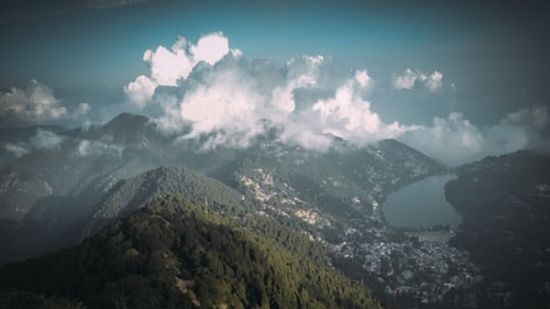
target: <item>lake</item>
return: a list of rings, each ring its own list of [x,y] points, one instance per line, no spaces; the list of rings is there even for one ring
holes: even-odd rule
[[[445,184],[457,176],[449,174],[447,175],[432,176],[409,185],[389,195],[383,209],[386,219],[390,225],[400,227],[412,227],[416,228],[431,227],[435,225],[448,224],[455,227],[460,223],[462,219],[459,213],[445,200],[444,191]]]

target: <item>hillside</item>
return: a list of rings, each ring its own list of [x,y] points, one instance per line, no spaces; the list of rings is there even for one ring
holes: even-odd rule
[[[96,232],[103,226],[111,221],[127,215],[136,209],[157,198],[169,195],[178,195],[193,203],[207,206],[210,210],[229,211],[241,210],[252,207],[240,193],[216,180],[193,172],[184,168],[163,166],[130,178],[122,180],[111,189],[93,209],[91,218],[86,232],[88,235]]]
[[[245,201],[241,205],[247,204],[271,214],[294,217],[318,227],[331,223],[330,230],[325,230],[323,238],[338,239],[344,237],[344,231],[350,227],[359,228],[384,224],[380,206],[387,194],[406,184],[442,171],[441,165],[417,151],[391,139],[363,147],[356,147],[339,140],[329,152],[320,152],[279,143],[274,135],[261,137],[246,149],[220,148],[213,151],[200,150],[200,141],[188,140],[175,140],[173,136],[162,134],[147,117],[123,113],[103,125],[58,132],[62,136],[60,145],[46,149],[37,149],[17,159],[0,172],[0,244],[4,249],[0,254],[0,263],[22,259],[53,250],[78,240],[79,228],[93,216],[97,219],[95,223],[112,218],[134,197],[136,207],[147,201],[147,194],[183,193],[187,184],[185,179],[175,179],[155,188],[152,173],[147,181],[137,179],[120,186],[120,182],[161,166],[182,166],[219,180],[238,191],[230,194],[245,195]],[[206,202],[206,197],[198,195],[194,202]],[[184,193],[190,199],[192,189]]]
[[[88,218],[94,205],[99,202],[104,194],[117,182],[163,164],[173,164],[172,158],[177,155],[164,149],[172,144],[168,137],[161,136],[145,117],[123,114],[104,125],[70,131],[58,132],[60,143],[54,147],[37,149],[19,158],[0,171],[0,219],[1,223],[0,246],[5,249],[0,252],[0,263],[11,260],[23,259],[55,248],[67,243],[66,235],[75,233],[68,231],[79,225]],[[118,132],[123,127],[128,127],[125,131]]]
[[[459,167],[456,171],[459,177],[446,185],[446,198],[463,216],[463,222],[453,242],[455,246],[471,251],[472,259],[485,267],[484,275],[488,278],[485,288],[486,292],[485,298],[497,299],[504,308],[507,304],[512,308],[547,308],[550,303],[550,293],[548,289],[548,279],[550,275],[550,231],[547,226],[550,219],[550,156],[527,151],[522,151],[498,157],[490,157],[477,162]]]
[[[223,181],[245,195],[247,200],[253,200],[259,208],[268,214],[300,219],[316,230],[316,236],[331,244],[340,244],[345,242],[361,255],[360,243],[375,241],[380,234],[379,240],[386,238],[388,231],[383,230],[386,226],[381,205],[385,200],[387,194],[405,185],[426,177],[444,172],[445,168],[438,163],[419,152],[394,140],[385,140],[365,147],[358,147],[341,142],[328,152],[320,152],[271,143],[267,143],[249,150],[238,159],[233,161],[210,175]],[[348,231],[354,231],[352,236]]]
[[[81,301],[89,308],[189,308],[193,307],[226,308],[379,308],[364,289],[325,267],[290,253],[271,240],[250,233],[233,225],[223,218],[177,198],[169,198],[155,201],[126,218],[121,220],[79,245],[53,254],[19,263],[7,265],[0,269],[0,288],[14,288],[35,293]]]

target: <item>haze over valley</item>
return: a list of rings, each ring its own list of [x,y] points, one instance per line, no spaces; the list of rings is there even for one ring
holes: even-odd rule
[[[550,115],[546,77],[550,74],[547,3],[510,4],[488,1],[475,6],[466,3],[349,1],[337,2],[246,2],[227,3],[166,0],[104,1],[9,1],[0,15],[2,46],[0,85],[0,308],[546,308],[550,307]]]

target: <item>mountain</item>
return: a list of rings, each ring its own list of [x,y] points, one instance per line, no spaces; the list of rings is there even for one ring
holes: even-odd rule
[[[183,168],[164,166],[121,181],[113,186],[111,190],[105,194],[101,202],[94,207],[86,234],[89,235],[93,234],[106,224],[130,213],[157,198],[169,195],[178,195],[193,203],[207,206],[211,211],[233,211],[237,209],[252,208],[240,193],[218,181]]]
[[[258,137],[249,147],[240,149],[221,147],[211,150],[203,149],[200,140],[177,139],[174,135],[165,135],[146,117],[122,113],[106,124],[63,132],[63,141],[55,147],[36,150],[18,159],[0,173],[0,245],[5,249],[0,252],[0,263],[32,257],[80,242],[84,236],[91,236],[118,219],[125,218],[157,198],[177,194],[224,217],[249,232],[275,242],[294,255],[307,258],[319,265],[329,266],[372,288],[374,293],[388,305],[396,298],[393,291],[403,284],[397,273],[394,277],[382,273],[386,257],[375,249],[381,244],[402,254],[406,248],[410,248],[409,239],[386,224],[381,206],[389,193],[417,180],[447,171],[442,165],[412,148],[393,140],[385,140],[360,147],[335,138],[332,148],[324,152],[281,143],[274,134]],[[418,296],[428,292],[431,299],[438,299],[431,286],[418,283]],[[435,256],[418,273],[430,279],[430,265],[438,265],[439,258]],[[420,256],[425,244],[414,249]]]
[[[0,245],[5,249],[0,255],[0,262],[28,257],[60,247],[75,240],[73,236],[94,214],[98,220],[102,215],[95,213],[99,203],[110,203],[116,208],[125,207],[108,202],[110,194],[112,200],[122,199],[124,204],[134,194],[130,188],[139,184],[129,182],[116,193],[118,182],[162,166],[182,166],[222,181],[245,196],[246,202],[254,204],[273,215],[292,216],[308,224],[314,221],[326,227],[321,238],[339,242],[349,227],[361,228],[365,226],[384,225],[380,206],[387,194],[410,182],[441,172],[445,169],[433,160],[397,141],[389,140],[363,147],[356,147],[339,140],[330,151],[324,153],[279,143],[272,137],[261,137],[250,147],[245,149],[221,148],[211,151],[202,150],[199,141],[181,139],[162,133],[147,117],[123,113],[104,125],[64,131],[62,142],[54,147],[36,150],[19,158],[0,172]],[[161,194],[164,190],[181,192],[186,185],[164,186],[154,189],[150,184],[155,181],[151,175],[142,189]],[[146,203],[143,193],[138,199]],[[106,215],[112,210],[103,210]]]
[[[163,164],[173,164],[173,160],[178,157],[177,153],[165,150],[172,145],[172,139],[159,133],[145,117],[126,114],[122,114],[105,125],[63,132],[61,142],[53,147],[35,150],[19,158],[0,171],[0,220],[1,226],[0,245],[5,249],[0,255],[0,262],[7,260],[20,259],[58,247],[69,230],[87,220],[94,205],[98,203],[106,192],[117,182]]]
[[[168,160],[160,149],[160,145],[168,145],[172,142],[157,131],[146,117],[127,114],[121,114],[103,126],[80,129],[64,132],[64,141],[55,147],[34,151],[22,157],[0,172],[0,197],[3,201],[0,208],[0,217],[16,220],[21,220],[32,211],[39,208],[42,201],[54,197],[77,197],[85,195],[90,204],[117,180],[132,176]]]
[[[191,308],[195,307],[224,308],[379,308],[365,289],[336,272],[305,258],[292,254],[273,241],[249,232],[210,212],[206,208],[193,205],[178,198],[169,197],[155,201],[105,229],[95,236],[86,240],[82,244],[45,256],[18,263],[10,264],[0,268],[0,287],[80,301],[89,308]]]
[[[34,125],[36,126],[0,127],[0,169],[17,159],[17,156],[24,154],[26,150],[20,147],[29,143],[34,136],[41,130],[50,131],[50,132],[59,133],[66,131],[65,127],[54,125]]]
[[[78,129],[72,132],[81,139],[92,140],[96,140],[108,143],[130,147],[141,147],[146,146],[150,147],[157,146],[163,146],[172,141],[171,137],[163,134],[157,128],[155,124],[146,116],[127,113],[121,113],[110,121],[103,125],[84,129]]]
[[[385,225],[381,205],[389,193],[405,185],[426,177],[444,172],[445,168],[425,155],[403,144],[393,140],[385,140],[363,147],[358,147],[343,143],[326,152],[321,152],[273,143],[262,144],[244,153],[237,159],[208,175],[217,178],[241,192],[249,199],[254,200],[265,211],[291,217],[297,217],[311,225],[318,228],[329,242],[345,239],[345,231],[351,228],[363,230],[368,227]]]
[[[484,267],[484,275],[488,278],[483,289],[486,293],[483,298],[489,298],[503,308],[547,308],[550,303],[550,291],[548,287],[548,278],[550,278],[550,231],[548,227],[550,217],[550,156],[529,151],[521,151],[497,157],[489,157],[477,162],[459,167],[456,171],[458,178],[449,182],[445,189],[447,200],[463,215],[463,222],[453,241],[454,246],[468,250],[472,255],[473,260]]]

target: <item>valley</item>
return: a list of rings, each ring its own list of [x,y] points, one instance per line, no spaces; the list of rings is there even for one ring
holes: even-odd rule
[[[7,276],[1,287],[19,289],[4,295],[16,300],[18,293],[32,293],[85,304],[93,308],[109,308],[118,305],[112,293],[122,293],[130,284],[139,289],[150,289],[158,275],[139,272],[143,279],[134,280],[136,266],[127,257],[141,251],[130,246],[113,259],[124,259],[111,292],[83,285],[77,293],[64,289],[50,289],[52,278],[68,278],[52,286],[64,286],[76,278],[55,266],[63,260],[85,258],[95,264],[94,257],[80,257],[96,250],[119,250],[132,240],[135,246],[144,246],[152,236],[163,244],[163,233],[133,240],[133,232],[127,232],[118,245],[111,247],[112,230],[132,223],[136,229],[165,222],[170,227],[183,215],[206,213],[207,220],[192,223],[200,231],[203,225],[220,224],[232,231],[243,231],[262,248],[277,246],[297,261],[311,265],[313,274],[294,274],[296,280],[326,272],[350,288],[350,293],[365,292],[360,300],[347,294],[337,297],[353,307],[434,308],[453,305],[457,308],[479,308],[480,302],[507,304],[489,288],[497,282],[477,249],[464,245],[473,243],[470,230],[476,226],[467,210],[457,208],[466,221],[459,223],[453,209],[447,209],[423,223],[417,220],[445,206],[443,194],[455,206],[455,186],[471,173],[484,169],[485,161],[453,170],[457,178],[448,176],[445,167],[419,152],[394,140],[385,140],[360,148],[339,140],[328,152],[318,152],[278,143],[273,137],[264,136],[248,149],[219,149],[214,153],[202,153],[193,142],[175,143],[173,137],[159,134],[146,117],[122,114],[106,124],[85,130],[60,131],[64,140],[59,146],[17,159],[0,173],[3,221],[1,237],[4,262],[16,262],[0,269]],[[237,292],[249,288],[235,285],[249,279],[229,280],[237,270],[216,279],[215,288],[209,292],[189,282],[201,282],[206,279],[187,279],[179,275],[192,251],[173,258],[174,273],[159,283],[175,294],[160,295],[153,288],[150,300],[143,299],[141,294],[125,294],[124,299],[134,307],[151,307],[155,298],[164,307],[213,302],[211,306],[225,304],[231,307],[280,306],[298,307],[282,290],[265,290],[259,299],[245,293],[235,298]],[[297,286],[320,307],[341,307],[333,297],[315,293],[299,281],[289,281],[281,277],[276,284]],[[41,267],[42,263],[48,263],[39,285],[29,281],[34,271],[23,271],[28,267]],[[394,218],[400,213],[410,223],[397,226]],[[142,267],[150,267],[157,257],[140,260]],[[106,274],[91,280],[97,284],[113,276]],[[177,255],[179,249],[169,246],[164,249]],[[85,268],[74,272],[90,273],[93,268]],[[545,189],[541,183],[529,191]],[[107,255],[102,263],[112,263]],[[205,264],[207,270],[216,264]],[[211,240],[220,236],[204,236]],[[215,254],[223,255],[226,248]]]

